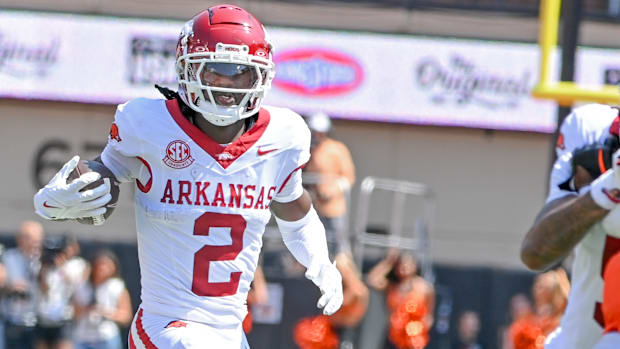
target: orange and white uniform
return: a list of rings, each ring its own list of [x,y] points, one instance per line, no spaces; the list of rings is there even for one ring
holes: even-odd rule
[[[587,234],[575,249],[575,257],[572,267],[571,289],[567,306],[559,327],[546,338],[545,349],[575,349],[592,348],[602,336],[605,325],[601,304],[603,300],[603,271],[608,261],[606,257],[620,251],[620,229],[612,228],[602,220],[591,227]],[[618,131],[611,128],[618,115],[618,110],[605,105],[591,104],[575,109],[565,120],[561,127],[561,137],[556,150],[558,158],[553,167],[550,177],[550,189],[547,199],[547,203],[566,195],[572,195],[576,193],[567,190],[564,184],[569,180],[572,174],[572,151],[579,147],[597,142],[603,143],[607,137]]]

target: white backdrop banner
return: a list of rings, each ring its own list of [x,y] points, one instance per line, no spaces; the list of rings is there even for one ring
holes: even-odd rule
[[[552,132],[555,128],[555,103],[533,99],[530,94],[538,76],[538,50],[535,44],[466,40],[298,29],[267,28],[275,47],[276,75],[267,103],[287,107],[304,114],[322,110],[338,118],[403,123],[458,126],[542,132]],[[178,21],[135,19],[6,11],[0,11],[0,97],[27,99],[44,99],[96,103],[120,103],[135,97],[159,97],[153,83],[176,87],[174,56],[176,41],[182,22]],[[597,84],[620,80],[620,51],[616,50],[583,48],[580,52],[577,80]]]

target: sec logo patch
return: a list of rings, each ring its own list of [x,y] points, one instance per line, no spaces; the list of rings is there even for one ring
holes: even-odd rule
[[[167,166],[172,168],[177,169],[185,168],[191,165],[195,161],[191,154],[189,145],[185,142],[181,140],[174,140],[167,145],[165,158],[164,156],[163,161]]]

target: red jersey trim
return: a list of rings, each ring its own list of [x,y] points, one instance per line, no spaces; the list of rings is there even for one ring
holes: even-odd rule
[[[142,320],[143,315],[143,311],[141,308],[138,312],[138,316],[136,320],[136,327],[138,336],[145,348],[150,349],[158,349],[152,342],[143,327]]]
[[[258,119],[255,125],[249,130],[243,133],[241,137],[225,147],[222,146],[209,137],[197,127],[191,123],[182,114],[176,99],[166,101],[166,106],[171,116],[181,129],[197,144],[225,169],[255,144],[265,131],[270,121],[270,115],[268,111],[262,108],[259,110]]]
[[[129,345],[130,349],[137,349],[135,344],[133,338],[131,331],[129,333]]]
[[[144,185],[138,180],[140,179],[136,179],[136,184],[138,188],[138,189],[144,193],[148,193],[150,190],[152,186],[153,182],[153,175],[152,170],[149,163],[141,157],[139,155],[137,158],[145,165],[150,175],[148,182]]]
[[[280,193],[288,182],[294,173],[299,170],[305,167],[306,165],[306,163],[304,163],[292,171],[286,178],[280,187],[280,188],[277,192],[277,194],[281,194]]]

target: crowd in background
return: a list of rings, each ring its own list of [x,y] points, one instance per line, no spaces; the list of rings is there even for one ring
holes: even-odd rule
[[[121,329],[130,323],[133,311],[128,291],[119,275],[119,260],[110,250],[99,250],[88,260],[82,257],[78,241],[70,237],[45,237],[42,226],[35,221],[26,221],[20,227],[16,236],[16,247],[2,251],[0,262],[1,312],[3,319],[4,342],[0,340],[0,348],[74,349],[115,349],[124,347]],[[311,333],[320,325],[330,329],[320,341],[323,345],[331,340],[334,348],[344,348],[341,343],[354,341],[352,332],[365,314],[368,301],[368,287],[384,292],[389,316],[383,348],[425,348],[433,322],[435,296],[433,286],[420,276],[414,255],[390,249],[384,258],[371,269],[363,281],[351,259],[344,253],[335,254],[343,276],[345,301],[342,309],[329,319],[322,317],[300,322],[299,331]],[[559,269],[538,275],[532,288],[531,298],[524,294],[517,294],[511,299],[510,308],[511,324],[502,332],[499,346],[503,349],[540,349],[545,336],[557,325],[565,306],[569,287],[568,278],[563,270]],[[478,338],[482,324],[478,313],[468,310],[458,314],[455,340],[450,349],[484,349]],[[405,315],[411,320],[417,317],[420,326],[413,329],[401,324]],[[311,344],[301,348],[314,348]]]
[[[2,255],[0,267],[0,285],[3,293],[0,302],[3,319],[4,342],[0,341],[0,348],[45,349],[118,349],[124,347],[119,326],[125,326],[130,323],[133,312],[129,294],[122,279],[119,277],[120,267],[118,259],[114,253],[108,250],[100,250],[88,261],[80,255],[80,246],[76,239],[69,237],[46,237],[42,227],[38,222],[26,221],[20,227],[16,237],[16,247],[6,250]]]
[[[558,327],[566,306],[570,288],[570,284],[567,273],[560,268],[537,275],[532,287],[531,296],[532,301],[525,294],[517,294],[511,298],[510,311],[512,322],[503,334],[503,344],[502,349],[542,349],[547,336]]]

